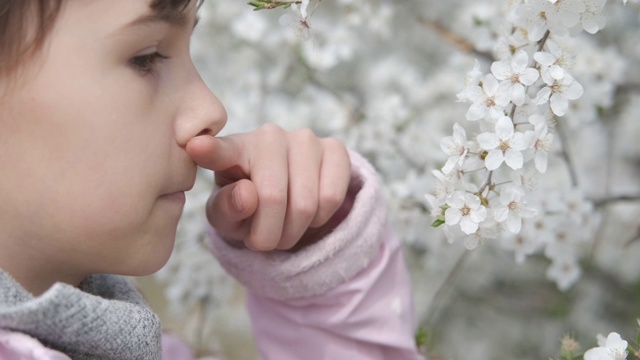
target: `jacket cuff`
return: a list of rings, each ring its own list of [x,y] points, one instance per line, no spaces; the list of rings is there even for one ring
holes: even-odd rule
[[[387,220],[387,206],[380,187],[380,182],[374,169],[363,157],[354,152],[350,152],[351,166],[351,186],[359,186],[360,189],[355,196],[352,209],[340,224],[326,237],[295,252],[282,251],[258,252],[228,245],[212,226],[208,230],[211,250],[224,269],[252,292],[265,297],[280,300],[313,296],[320,294],[347,281],[366,267],[377,253],[384,238],[384,231]]]

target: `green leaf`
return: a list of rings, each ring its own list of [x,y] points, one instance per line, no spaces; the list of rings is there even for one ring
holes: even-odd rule
[[[439,219],[439,218],[435,220],[431,225],[431,226],[435,228],[440,226],[444,224],[445,224],[445,220],[441,219]]]
[[[417,329],[415,336],[415,341],[418,348],[423,347],[421,346],[426,346],[428,342],[428,334],[425,328],[421,327]]]

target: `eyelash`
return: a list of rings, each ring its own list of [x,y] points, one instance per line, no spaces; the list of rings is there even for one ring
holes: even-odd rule
[[[161,62],[170,58],[158,52],[153,53],[137,56],[131,59],[130,62],[142,75],[146,75],[154,72],[159,64]]]

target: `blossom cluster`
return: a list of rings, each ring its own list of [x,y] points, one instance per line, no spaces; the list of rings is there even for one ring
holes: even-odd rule
[[[515,253],[516,261],[522,263],[527,255],[542,252],[551,262],[546,275],[565,291],[579,278],[581,271],[579,266],[580,246],[587,242],[596,222],[593,215],[593,204],[583,196],[575,178],[562,188],[537,187],[538,178],[547,172],[550,157],[562,154],[567,144],[558,143],[559,132],[578,126],[565,120],[579,106],[575,103],[585,94],[585,86],[572,74],[577,55],[563,46],[583,31],[594,34],[604,27],[605,21],[602,12],[607,0],[511,1],[507,10],[506,21],[496,32],[489,71],[484,74],[479,60],[467,75],[465,88],[457,95],[459,101],[471,103],[465,115],[467,122],[461,125],[457,122],[453,125],[453,134],[440,140],[440,145],[447,158],[441,169],[432,171],[437,180],[436,188],[426,195],[436,227],[441,225],[449,240],[464,238],[465,247],[472,249],[490,240]]]
[[[587,360],[626,360],[629,353],[629,349],[633,350],[634,355],[637,357],[639,351],[629,346],[628,342],[621,337],[617,332],[611,332],[606,337],[600,334],[597,337],[597,346],[589,349],[581,356],[582,359]],[[573,337],[566,335],[562,340],[561,355],[560,360],[570,360],[580,358],[579,351],[580,345]]]
[[[623,360],[627,358],[628,352],[627,353],[628,342],[622,339],[618,333],[612,331],[606,338],[602,335],[598,336],[598,346],[587,350],[584,355],[584,360]]]
[[[635,29],[637,3],[614,1],[605,7],[603,1],[498,1],[378,0],[292,1],[256,0],[254,7],[268,8],[280,4],[278,10],[254,12],[243,2],[205,2],[201,10],[201,22],[191,43],[194,59],[205,80],[226,106],[230,118],[225,133],[250,130],[268,120],[288,129],[310,127],[319,135],[337,137],[371,161],[381,176],[391,206],[390,217],[404,243],[415,282],[417,319],[442,331],[438,344],[453,357],[469,357],[459,345],[461,336],[475,344],[487,343],[474,359],[506,359],[514,342],[521,346],[519,331],[500,332],[499,323],[491,320],[493,338],[479,337],[469,323],[491,311],[459,312],[462,301],[435,301],[441,284],[453,278],[466,295],[492,303],[500,301],[494,286],[509,277],[512,286],[529,287],[541,270],[563,290],[574,286],[570,292],[552,295],[576,300],[574,316],[563,325],[595,334],[613,321],[593,307],[612,289],[598,291],[598,302],[588,296],[574,296],[594,284],[588,276],[576,285],[579,276],[592,274],[594,267],[618,281],[637,281],[640,270],[635,246],[622,248],[640,222],[640,211],[631,203],[603,205],[602,199],[617,194],[636,194],[640,189],[633,169],[640,155],[636,140],[640,135],[638,100],[633,84],[640,75]],[[164,284],[170,307],[182,316],[194,304],[210,313],[230,308],[228,302],[237,300],[229,279],[207,253],[203,207],[210,190],[210,175],[200,176],[201,183],[190,193],[179,231],[179,239],[169,264],[157,276]],[[539,336],[533,322],[516,326],[535,345],[538,354],[554,352],[557,344]],[[242,327],[243,319],[227,311],[217,323],[216,336]],[[448,317],[446,324],[426,319],[441,308],[455,312],[460,321]],[[486,244],[484,251],[467,252],[462,246],[448,246],[447,238],[470,247]],[[525,265],[505,272],[512,253],[518,263],[535,254]],[[616,20],[607,20],[607,30],[593,36],[588,32],[604,27],[604,11]],[[547,19],[534,16],[536,7],[549,9]],[[494,106],[471,99],[494,96]],[[579,85],[583,91],[576,100],[568,97]],[[441,226],[430,227],[429,209]],[[464,74],[475,65],[462,92]],[[587,252],[597,258],[584,268]],[[430,193],[432,206],[427,208],[423,194]],[[212,339],[211,333],[201,332],[196,338]],[[596,236],[603,240],[594,252]],[[563,23],[567,34],[557,34]],[[583,6],[583,12],[565,6]],[[558,325],[550,320],[545,330]],[[505,289],[513,299],[512,288]]]

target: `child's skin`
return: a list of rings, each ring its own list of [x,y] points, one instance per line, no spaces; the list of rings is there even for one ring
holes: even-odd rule
[[[255,250],[289,249],[298,243],[308,229],[323,227],[343,202],[350,178],[349,157],[343,145],[332,139],[320,139],[308,131],[286,132],[270,124],[250,133],[214,139],[227,120],[223,106],[204,84],[189,55],[189,41],[196,18],[195,0],[181,17],[157,20],[150,11],[149,0],[66,0],[42,51],[24,63],[14,80],[0,77],[0,266],[32,293],[38,295],[58,281],[75,285],[92,273],[143,275],[154,272],[165,264],[173,247],[177,224],[185,201],[184,192],[193,186],[197,165],[216,171],[217,183],[223,187],[213,195],[206,209],[210,221],[226,238],[241,241]],[[169,59],[157,58],[156,51]]]

